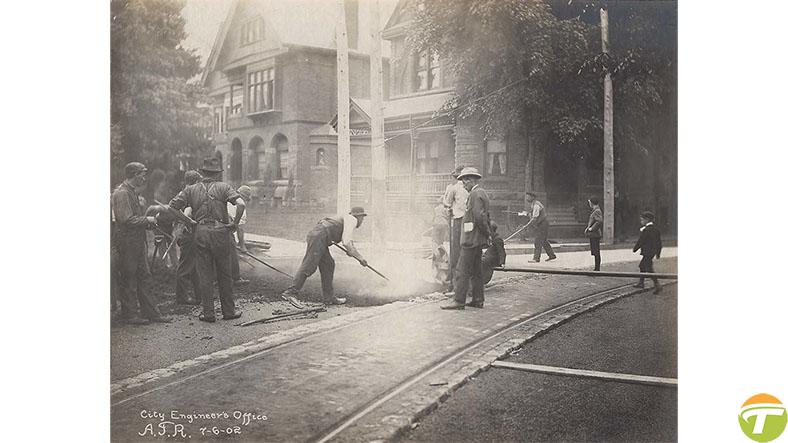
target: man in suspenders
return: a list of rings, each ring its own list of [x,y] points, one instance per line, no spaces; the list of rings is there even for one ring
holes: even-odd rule
[[[307,278],[318,269],[320,270],[323,302],[327,304],[344,304],[347,299],[335,297],[333,290],[333,275],[335,263],[329,251],[329,247],[334,243],[341,243],[347,250],[349,255],[357,259],[362,266],[367,266],[367,262],[356,249],[353,239],[355,230],[360,226],[367,215],[362,207],[353,207],[350,212],[322,219],[307,235],[307,247],[305,255],[299,268],[294,277],[293,284],[282,294],[282,298],[295,306],[301,307],[297,297]]]
[[[215,158],[207,158],[199,172],[204,178],[199,182],[187,187],[170,201],[170,207],[181,210],[188,206],[192,208],[192,218],[198,223],[194,228],[194,241],[196,257],[196,267],[199,278],[199,298],[202,302],[203,312],[199,317],[200,321],[212,322],[216,320],[215,315],[212,282],[207,279],[214,269],[217,280],[223,320],[238,319],[242,314],[236,310],[233,297],[230,256],[231,252],[230,233],[235,231],[245,210],[245,203],[238,192],[228,184],[220,181],[222,169],[220,160]],[[227,211],[227,202],[237,207],[234,219],[230,220]]]

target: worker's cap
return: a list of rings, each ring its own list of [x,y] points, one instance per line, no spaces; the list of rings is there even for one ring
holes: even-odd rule
[[[363,207],[353,207],[350,212],[350,215],[355,216],[366,216],[368,215],[365,211]]]
[[[124,170],[126,178],[130,179],[140,173],[147,172],[147,169],[144,164],[137,162],[131,162],[126,164]]]
[[[461,173],[458,175],[458,179],[462,179],[466,177],[475,177],[481,179],[482,177],[477,168],[473,167],[467,167],[463,169],[462,169]]]
[[[530,196],[536,198],[536,194],[532,192],[529,191],[525,193],[527,194],[525,195]]]
[[[200,168],[200,172],[221,172],[223,171],[220,159],[213,157],[209,157],[204,159],[202,168]]]
[[[461,166],[457,166],[451,173],[452,176],[456,178],[457,178],[464,168],[464,166],[460,165]]]
[[[201,179],[201,175],[195,170],[190,170],[185,172],[184,177],[184,181],[185,183],[190,185],[195,183]]]
[[[247,203],[248,203],[251,198],[252,192],[252,190],[249,186],[245,185],[241,185],[237,190],[237,191]]]
[[[649,221],[651,221],[653,222],[655,218],[655,215],[650,211],[644,211],[639,215],[643,218]]]

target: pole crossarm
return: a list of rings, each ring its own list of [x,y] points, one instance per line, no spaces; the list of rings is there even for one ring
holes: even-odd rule
[[[495,267],[494,271],[509,272],[536,273],[564,275],[571,275],[595,277],[611,277],[634,278],[654,278],[672,280],[678,280],[678,275],[670,273],[651,273],[629,272],[595,271],[587,271],[566,269],[544,268],[537,267],[523,268]]]

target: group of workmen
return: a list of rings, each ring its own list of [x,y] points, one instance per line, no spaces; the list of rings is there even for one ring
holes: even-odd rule
[[[146,184],[148,169],[141,163],[133,162],[124,166],[125,180],[112,192],[112,267],[120,304],[119,320],[127,324],[167,323],[172,319],[161,314],[148,288],[150,273],[147,261],[147,230],[157,230],[180,246],[176,287],[176,302],[203,306],[199,321],[216,322],[213,291],[214,280],[218,288],[222,318],[228,321],[242,316],[234,303],[233,284],[240,281],[237,248],[244,252],[243,231],[239,229],[245,221],[245,208],[251,197],[251,190],[247,185],[236,189],[221,180],[222,167],[220,158],[206,158],[200,170],[185,173],[185,187],[166,204],[159,204],[145,211],[139,193]],[[480,185],[481,175],[476,167],[457,167],[451,175],[457,180],[448,186],[436,210],[446,222],[447,232],[439,226],[433,226],[433,241],[442,245],[442,235],[449,234],[450,246],[445,292],[453,298],[441,304],[440,309],[457,310],[467,307],[482,308],[484,304],[484,285],[491,280],[493,269],[505,263],[506,253],[496,225],[490,218],[490,198]],[[354,234],[368,215],[362,207],[354,207],[348,212],[321,219],[306,237],[306,253],[291,285],[281,294],[282,298],[298,308],[304,307],[298,296],[307,278],[316,271],[320,270],[323,304],[343,304],[347,299],[335,296],[333,288],[334,261],[329,249],[334,244],[365,267],[369,265],[355,246]],[[557,258],[547,238],[549,226],[545,209],[532,192],[525,195],[530,210],[519,214],[530,216],[525,228],[534,227],[535,234],[533,262],[539,262],[542,248],[547,253],[549,261]],[[653,214],[645,212],[641,218],[643,229],[635,250],[641,249],[643,257],[640,267],[642,272],[653,272],[652,256],[659,258],[661,247],[659,232],[653,225]],[[598,201],[592,198],[588,201],[592,211],[586,233],[589,237],[596,271],[600,266],[599,245],[602,219]],[[186,281],[191,281],[196,298],[186,297]],[[237,247],[234,235],[237,230],[240,242]],[[659,290],[658,282],[654,278],[655,290]]]

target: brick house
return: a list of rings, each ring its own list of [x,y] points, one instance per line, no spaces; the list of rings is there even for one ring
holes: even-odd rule
[[[203,83],[208,91],[213,120],[212,135],[217,155],[223,159],[226,180],[236,185],[242,182],[254,184],[259,196],[284,196],[301,201],[313,201],[319,198],[313,193],[330,172],[325,163],[325,154],[308,150],[310,132],[326,123],[336,112],[336,84],[335,3],[309,0],[234,0],[219,31],[203,74]],[[355,0],[346,0],[346,21],[348,30],[350,85],[351,95],[359,97],[369,97],[369,49],[371,44],[368,21],[368,3]]]

